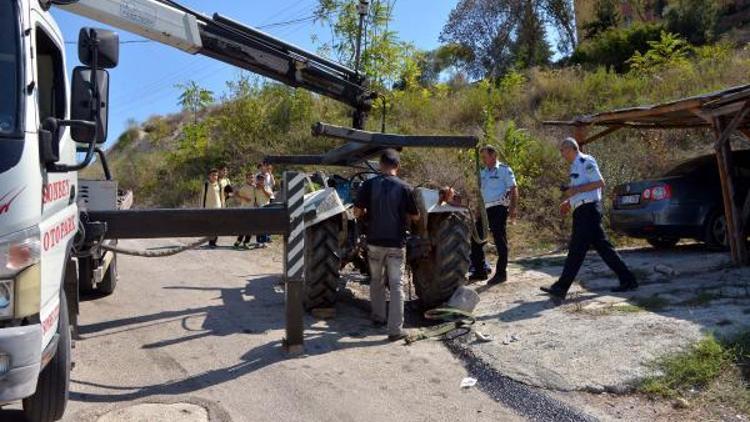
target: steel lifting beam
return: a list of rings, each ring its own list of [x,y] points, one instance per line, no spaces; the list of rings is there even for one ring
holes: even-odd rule
[[[92,211],[87,213],[88,221],[106,223],[105,239],[135,239],[181,237],[226,236],[251,233],[286,234],[289,229],[287,210],[282,206],[262,208],[188,209],[151,209]]]
[[[318,136],[326,136],[358,143],[373,145],[381,147],[417,147],[440,148],[474,148],[480,140],[475,136],[429,135],[407,135],[373,132],[332,125],[320,122],[313,126],[313,135]]]
[[[272,164],[282,164],[305,165],[324,165],[325,155],[269,155],[264,158],[264,160]]]
[[[406,135],[372,132],[322,123],[318,123],[312,127],[313,136],[326,136],[351,141],[322,155],[304,155],[266,156],[267,161],[276,164],[351,166],[362,162],[380,153],[386,148],[393,148],[400,149],[404,147],[439,148],[474,148],[480,140],[474,136]]]
[[[134,239],[180,237],[195,237],[235,235],[239,233],[249,233],[284,234],[284,266],[286,334],[283,345],[289,354],[298,355],[304,351],[304,309],[303,304],[305,265],[305,231],[304,214],[305,174],[296,172],[285,172],[284,177],[284,203],[261,208],[189,209],[162,209],[94,211],[84,213],[92,231],[103,230],[105,239]]]

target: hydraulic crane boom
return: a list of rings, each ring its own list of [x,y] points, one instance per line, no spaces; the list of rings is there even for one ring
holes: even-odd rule
[[[200,54],[267,77],[289,86],[303,88],[351,106],[354,110],[352,127],[357,130],[348,132],[343,128],[313,133],[317,136],[330,136],[351,141],[346,144],[323,155],[309,156],[266,157],[272,162],[294,164],[352,165],[365,160],[388,147],[445,147],[458,148],[475,146],[478,141],[475,137],[380,135],[362,131],[373,102],[379,94],[370,90],[366,78],[359,72],[278,39],[270,35],[217,14],[210,17],[192,10],[172,0],[44,0],[49,5],[55,4],[65,10],[182,50],[191,54]]]
[[[200,54],[267,77],[292,87],[300,87],[349,105],[354,109],[353,127],[363,129],[367,115],[377,94],[368,89],[368,84],[363,75],[349,68],[287,43],[267,34],[234,21],[218,14],[211,17],[195,12],[171,0],[49,0],[65,10],[182,50],[192,54]]]

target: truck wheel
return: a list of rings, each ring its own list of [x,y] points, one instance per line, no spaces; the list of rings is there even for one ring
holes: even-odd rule
[[[78,260],[78,278],[79,292],[82,294],[89,294],[94,292],[93,269],[93,260],[89,257],[79,257]]]
[[[49,422],[61,419],[64,413],[68,399],[71,364],[71,334],[69,324],[67,302],[64,294],[62,294],[60,305],[58,331],[59,338],[55,355],[40,374],[35,393],[31,396],[23,400],[23,412],[29,422]]]
[[[102,280],[98,285],[96,291],[101,294],[106,296],[114,293],[117,283],[118,274],[117,271],[117,256],[118,255],[114,254],[109,266]]]
[[[656,249],[669,249],[674,247],[678,243],[680,239],[675,237],[655,237],[651,238],[647,238],[646,241]]]
[[[329,308],[335,305],[340,272],[341,258],[339,248],[339,226],[336,218],[331,218],[306,229],[305,260],[305,282],[304,305],[306,310],[318,308]]]
[[[436,224],[430,224],[429,230],[430,242],[432,246],[429,254],[410,263],[412,269],[415,288],[424,309],[431,309],[440,305],[449,299],[458,287],[464,284],[470,261],[470,254],[469,227],[466,220],[455,214],[449,214],[445,216],[440,216]]]

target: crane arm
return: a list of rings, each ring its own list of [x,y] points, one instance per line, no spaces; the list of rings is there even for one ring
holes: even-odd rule
[[[366,79],[359,73],[349,68],[287,43],[270,35],[217,14],[210,17],[193,11],[171,0],[98,0],[52,1],[62,9],[182,50],[192,54],[200,54],[264,76],[289,86],[303,88],[346,104],[355,109],[354,127],[362,127],[376,94],[368,89]]]

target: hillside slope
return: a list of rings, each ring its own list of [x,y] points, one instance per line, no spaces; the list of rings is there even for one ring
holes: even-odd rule
[[[750,68],[750,51],[714,47],[688,61],[661,67],[653,72],[619,74],[602,69],[588,71],[575,67],[548,70],[534,69],[524,73],[511,72],[493,86],[485,81],[470,85],[445,84],[429,87],[413,87],[389,93],[386,123],[388,132],[415,134],[474,134],[482,136],[485,142],[498,145],[505,159],[516,171],[521,191],[520,223],[513,231],[531,249],[557,244],[566,238],[566,226],[555,210],[560,196],[557,186],[565,181],[565,168],[556,151],[555,142],[567,134],[564,129],[542,126],[541,121],[635,105],[662,102],[746,83]],[[222,102],[202,112],[194,123],[191,115],[156,116],[124,133],[108,154],[114,172],[123,186],[136,190],[137,206],[175,206],[192,205],[207,169],[227,162],[236,180],[247,169],[253,169],[263,155],[274,153],[313,154],[330,148],[340,143],[310,136],[310,124],[320,121],[348,126],[348,112],[343,106],[303,91],[272,84],[253,85],[242,79],[228,83],[230,90]],[[597,157],[609,187],[636,178],[657,174],[679,160],[710,151],[708,134],[698,131],[621,131],[592,145],[588,150]],[[405,149],[403,174],[414,184],[453,185],[464,191],[475,192],[473,151]],[[367,126],[371,130],[379,130],[382,105],[378,103]]]

